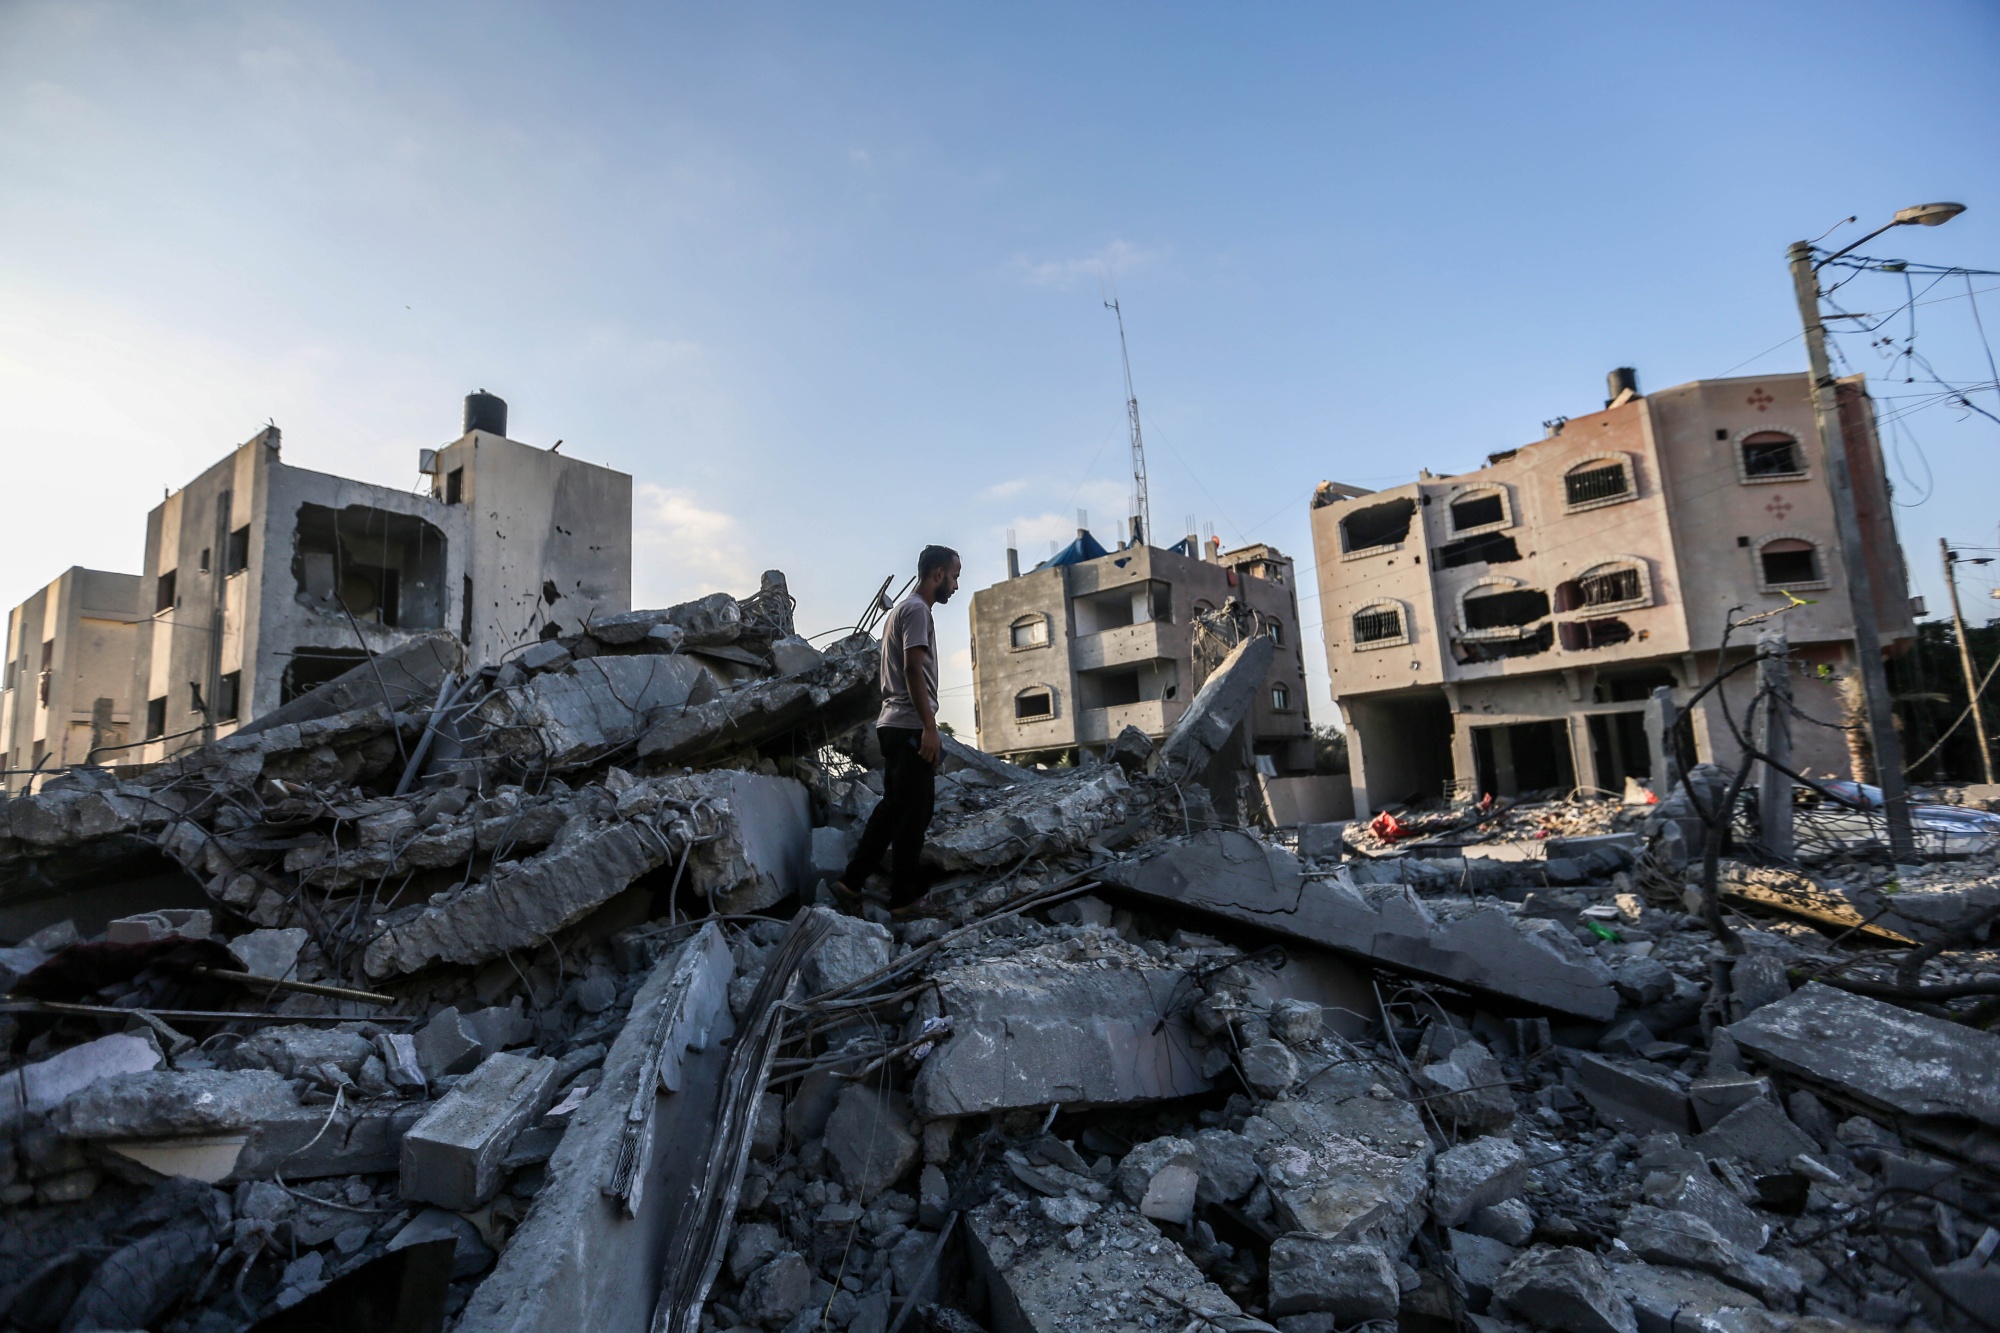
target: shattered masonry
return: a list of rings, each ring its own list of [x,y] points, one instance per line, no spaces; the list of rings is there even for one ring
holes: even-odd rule
[[[1077,768],[1021,768],[948,741],[931,844],[937,919],[836,914],[825,896],[881,786],[871,742],[877,644],[860,636],[817,649],[796,635],[782,574],[754,594],[620,614],[470,673],[451,639],[418,636],[367,668],[334,680],[237,734],[144,770],[76,770],[0,807],[0,914],[8,1053],[0,1083],[0,1324],[22,1330],[125,1328],[221,1333],[274,1317],[391,1326],[390,1308],[463,1333],[1149,1330],[1538,1329],[1568,1333],[1987,1328],[2000,1305],[1997,855],[1889,868],[1858,848],[1798,869],[1728,860],[1718,886],[1738,917],[1732,949],[1695,912],[1686,797],[1409,811],[1380,826],[1236,827],[1217,815],[1216,780],[1269,666],[1269,639],[1248,639],[1220,663],[1164,741],[1132,732]]]

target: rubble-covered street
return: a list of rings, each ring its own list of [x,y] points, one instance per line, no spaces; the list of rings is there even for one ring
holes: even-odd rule
[[[1225,748],[1269,664],[1269,639],[1247,638],[1219,664],[1160,748],[1134,732],[1082,767],[1026,770],[948,742],[930,844],[935,917],[841,914],[828,891],[880,789],[875,641],[798,638],[783,575],[755,594],[619,615],[471,673],[444,635],[383,656],[226,738],[147,770],[74,770],[0,806],[0,972],[5,978],[0,1324],[17,1330],[314,1328],[807,1333],[1430,1329],[1635,1333],[2000,1329],[2000,997],[1996,853],[1896,867],[1852,849],[1793,868],[1724,860],[1716,905],[1701,900],[1697,826],[1680,794],[1447,810],[1400,826],[1233,827],[1216,811],[1243,807]]]

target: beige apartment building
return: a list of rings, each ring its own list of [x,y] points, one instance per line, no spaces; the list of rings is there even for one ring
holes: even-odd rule
[[[1798,663],[1793,696],[1810,721],[1793,725],[1795,763],[1812,775],[1847,775],[1840,680],[1855,668],[1852,612],[1806,377],[1802,373],[1697,381],[1643,396],[1630,370],[1612,374],[1612,398],[1600,412],[1550,423],[1546,439],[1491,455],[1485,468],[1375,492],[1325,482],[1315,496],[1312,520],[1331,688],[1346,725],[1357,812],[1418,797],[1594,787],[1614,792],[1653,771],[1644,714],[1656,686],[1683,702],[1714,673],[1728,619],[1779,609]],[[1884,644],[1903,651],[1915,633],[1871,402],[1859,376],[1839,384],[1842,419]],[[1713,701],[1693,715],[1697,758],[1730,763],[1737,751]],[[1750,653],[1757,630],[1733,633],[1730,653]],[[1740,711],[1746,691],[1728,692]]]
[[[1193,536],[1171,549],[1133,544],[1108,552],[1081,529],[1076,543],[1043,565],[973,594],[971,609],[975,715],[980,749],[1021,761],[1051,760],[1085,750],[1098,754],[1129,725],[1158,741],[1178,722],[1220,652],[1203,652],[1194,619],[1235,599],[1255,628],[1277,640],[1273,667],[1245,728],[1249,746],[1278,774],[1311,772],[1313,760],[1292,560],[1261,543],[1224,553],[1217,542],[1204,554]],[[1018,568],[1018,555],[1009,551],[1010,570]]]
[[[282,461],[279,430],[265,429],[152,510],[147,523],[140,624],[128,669],[143,745],[124,753],[146,763],[222,735],[382,652],[439,630],[457,635],[474,664],[493,663],[547,635],[579,632],[589,619],[630,609],[631,479],[627,474],[506,438],[505,402],[483,392],[468,396],[463,435],[442,449],[421,451],[419,465],[427,490],[400,490],[294,467]]]
[[[0,672],[0,755],[8,772],[2,785],[9,792],[28,791],[41,774],[85,762],[94,752],[123,744],[130,726],[131,668],[137,631],[140,578],[135,575],[73,567],[8,613],[4,670]]]

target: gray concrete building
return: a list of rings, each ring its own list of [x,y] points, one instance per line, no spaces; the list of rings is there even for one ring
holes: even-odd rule
[[[1084,750],[1098,753],[1129,724],[1158,740],[1171,730],[1226,646],[1204,648],[1196,617],[1235,600],[1278,646],[1270,677],[1245,726],[1250,746],[1279,774],[1311,772],[1313,759],[1292,561],[1271,546],[1255,545],[1224,553],[1214,546],[1205,560],[1194,537],[1170,549],[1141,545],[1106,551],[1081,529],[1076,543],[1044,564],[975,593],[971,605],[975,716],[980,748],[1020,761],[1052,760]],[[1009,552],[1010,569],[1019,567],[1017,554]]]
[[[1665,685],[1681,703],[1715,672],[1729,618],[1779,610],[1799,665],[1793,697],[1814,721],[1793,726],[1794,761],[1811,776],[1846,775],[1850,767],[1840,682],[1854,670],[1853,617],[1806,377],[1797,373],[1699,381],[1642,396],[1631,371],[1616,371],[1604,410],[1551,422],[1546,439],[1490,455],[1486,467],[1452,477],[1430,475],[1382,493],[1326,482],[1315,495],[1312,521],[1332,692],[1345,721],[1357,811],[1420,797],[1592,786],[1613,792],[1653,771],[1644,717],[1653,689]],[[1882,637],[1891,652],[1905,650],[1915,632],[1871,402],[1860,376],[1839,384],[1842,420]],[[1738,751],[1712,701],[1694,709],[1695,759],[1732,763]],[[1730,659],[1754,651],[1755,628],[1733,634]]]
[[[0,755],[8,772],[2,785],[10,793],[29,790],[42,774],[85,762],[94,751],[123,744],[131,725],[131,669],[138,630],[140,578],[136,575],[73,567],[8,613],[4,669],[0,671]]]
[[[474,663],[492,663],[548,634],[577,632],[590,618],[630,610],[631,480],[627,474],[506,438],[506,404],[482,391],[467,398],[464,432],[448,446],[420,452],[426,491],[406,491],[298,468],[282,462],[279,430],[264,430],[158,505],[148,517],[141,609],[130,687],[145,744],[125,754],[146,763],[227,732],[377,654],[439,630],[457,635]]]

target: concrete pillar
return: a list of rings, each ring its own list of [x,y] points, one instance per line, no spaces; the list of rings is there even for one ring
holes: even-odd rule
[[[1663,798],[1679,782],[1679,771],[1673,733],[1680,713],[1670,687],[1660,686],[1654,689],[1646,710],[1646,731],[1649,742],[1653,791]]]

